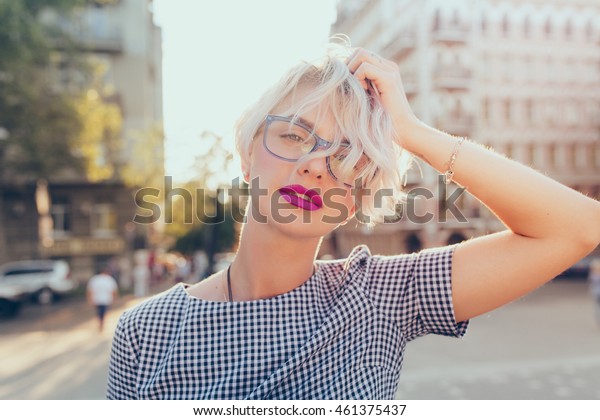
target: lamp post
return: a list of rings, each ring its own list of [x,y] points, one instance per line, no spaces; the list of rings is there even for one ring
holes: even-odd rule
[[[6,145],[8,138],[9,140],[10,135],[7,129],[1,126],[0,127],[0,182],[3,182],[3,167],[4,169],[3,161],[5,145]]]
[[[6,261],[8,256],[7,253],[7,246],[6,236],[4,228],[5,225],[4,220],[4,151],[8,140],[10,135],[7,129],[1,126],[0,127],[0,264]]]

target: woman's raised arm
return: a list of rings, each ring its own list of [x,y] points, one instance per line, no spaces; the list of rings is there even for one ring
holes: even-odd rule
[[[469,319],[509,302],[548,281],[595,249],[600,242],[600,203],[543,175],[535,170],[469,141],[464,141],[457,149],[453,180],[464,187],[492,211],[506,226],[507,230],[466,241],[457,247],[454,255],[452,273],[454,307],[457,321]],[[408,151],[421,158],[443,174],[448,168],[448,164],[459,139],[423,124],[413,114],[406,99],[397,66],[365,50],[358,50],[348,61],[349,69],[361,80],[369,79],[378,91],[383,105],[393,118],[400,145]]]

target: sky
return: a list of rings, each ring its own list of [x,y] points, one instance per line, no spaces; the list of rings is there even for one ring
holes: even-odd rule
[[[312,60],[323,55],[335,17],[337,0],[154,0],[155,22],[162,28],[163,48],[163,108],[165,132],[166,175],[172,175],[175,182],[183,182],[194,177],[193,165],[196,156],[202,153],[206,141],[201,141],[201,132],[209,131],[223,137],[226,145],[234,151],[233,126],[239,115],[284,74],[287,69],[303,59]],[[239,160],[235,160],[227,181],[240,175]]]

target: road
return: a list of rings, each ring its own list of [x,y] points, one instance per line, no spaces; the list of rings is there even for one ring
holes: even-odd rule
[[[99,332],[94,310],[79,297],[70,298],[50,306],[27,305],[16,319],[9,320],[0,320],[0,361],[0,399],[81,400],[104,399],[107,375],[108,360],[113,332],[121,312],[139,302],[131,296],[120,297],[107,315],[104,332]]]
[[[471,321],[467,335],[461,340],[443,337],[427,336],[408,344],[398,397],[402,399],[600,399],[600,328],[594,319],[594,306],[583,281],[557,281],[547,285],[525,298]],[[19,317],[13,320],[0,320],[0,399],[104,399],[111,336],[120,313],[139,301],[129,297],[122,297],[109,314],[105,332],[98,333],[92,309],[79,299],[72,298],[51,307],[27,306]]]
[[[588,293],[587,284],[583,281],[570,281],[560,280],[546,285],[529,295],[504,307],[470,321],[469,329],[463,339],[427,335],[408,344],[397,398],[402,399],[565,399],[600,399],[600,324],[595,320],[594,303]]]

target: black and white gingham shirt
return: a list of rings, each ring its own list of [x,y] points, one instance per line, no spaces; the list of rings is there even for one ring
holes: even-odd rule
[[[269,299],[237,302],[213,302],[191,297],[180,284],[124,313],[120,320],[114,337],[109,369],[108,399],[394,399],[400,376],[405,345],[416,337],[431,333],[460,337],[466,332],[467,322],[455,323],[451,293],[451,267],[454,245],[426,250],[414,254],[389,257],[371,255],[365,246],[356,247],[346,260],[318,261],[316,273],[296,289]]]

